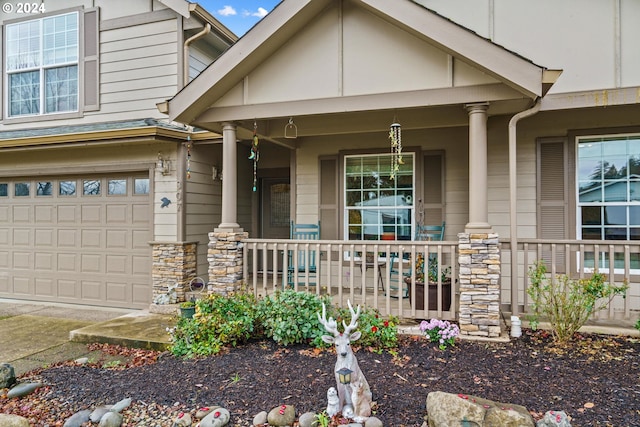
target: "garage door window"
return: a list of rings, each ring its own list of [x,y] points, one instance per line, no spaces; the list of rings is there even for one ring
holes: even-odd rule
[[[83,183],[83,195],[100,195],[100,181],[98,180],[84,180]]]
[[[0,197],[8,197],[8,184],[4,183],[0,183]]]
[[[36,194],[38,196],[51,196],[53,193],[53,186],[52,182],[39,182],[37,183]]]
[[[62,196],[74,196],[76,193],[76,181],[60,181],[59,184],[59,195]]]
[[[15,188],[14,186],[15,193],[14,193],[16,197],[28,197],[30,194],[30,183],[15,183]]]
[[[127,183],[126,179],[110,179],[108,182],[108,195],[127,195]]]
[[[149,194],[149,179],[147,178],[136,178],[134,181],[134,194],[139,195],[144,195]]]

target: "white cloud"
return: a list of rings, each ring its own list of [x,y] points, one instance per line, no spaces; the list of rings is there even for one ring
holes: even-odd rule
[[[256,12],[252,12],[248,10],[243,10],[242,15],[245,17],[257,17],[261,19],[262,18],[268,14],[267,10],[261,7],[260,6]]]
[[[232,6],[226,5],[223,7],[224,8],[217,11],[219,15],[223,16],[227,16],[236,15],[237,13],[235,9]]]
[[[257,11],[257,12],[252,13],[252,16],[256,16],[257,17],[262,18],[268,14],[268,11],[265,9],[261,7],[259,7]]]

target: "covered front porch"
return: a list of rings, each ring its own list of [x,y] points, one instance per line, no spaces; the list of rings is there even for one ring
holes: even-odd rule
[[[529,270],[542,260],[552,276],[565,274],[574,279],[590,277],[596,265],[611,284],[630,285],[626,298],[616,297],[607,310],[596,313],[589,323],[593,325],[633,328],[640,310],[640,269],[637,260],[640,255],[640,243],[606,241],[523,239],[516,242],[515,258],[517,262],[512,269],[512,241],[500,240],[491,252],[494,256],[479,253],[478,249],[485,245],[479,235],[472,235],[470,240],[462,233],[459,241],[425,242],[421,241],[401,242],[386,242],[247,239],[243,241],[242,276],[248,288],[257,296],[264,296],[279,290],[291,288],[321,295],[330,294],[338,305],[346,305],[347,300],[379,309],[382,315],[392,315],[409,320],[436,318],[457,321],[468,335],[484,335],[483,331],[488,331],[489,320],[499,313],[500,327],[512,314],[525,318],[533,312],[527,290],[530,285]],[[421,291],[425,281],[417,277],[414,261],[419,254],[435,261],[435,280],[430,282],[428,292]],[[311,271],[308,266],[288,265],[286,253],[299,253],[300,264],[312,254],[320,254],[317,270]],[[282,268],[269,270],[260,269],[270,259]],[[359,254],[377,254],[376,259],[363,260],[367,267],[363,270],[363,261]],[[492,281],[500,285],[479,288],[476,282]],[[478,257],[484,258],[484,263],[478,261]],[[495,310],[488,310],[493,303]]]
[[[223,134],[221,222],[209,235],[209,291],[227,293],[247,284],[258,295],[289,287],[320,293],[331,293],[341,305],[348,299],[377,307],[384,313],[410,318],[438,317],[459,320],[463,333],[486,336],[500,335],[502,311],[520,314],[526,309],[526,273],[538,248],[543,259],[555,243],[531,239],[525,246],[520,236],[536,236],[536,147],[531,136],[518,141],[517,127],[539,111],[540,101],[561,73],[535,64],[410,1],[360,0],[284,0],[264,19],[172,99],[159,106],[171,119]],[[414,264],[421,252],[424,260],[435,259],[440,269],[449,268],[448,288],[437,273],[434,292],[424,291],[420,309]],[[323,224],[318,240],[288,240],[289,222]],[[447,223],[443,241],[420,241],[416,236],[419,225]],[[266,178],[284,178],[277,188],[287,188],[286,197],[259,184]],[[570,242],[566,260],[586,251],[575,247],[602,243]],[[637,288],[630,303],[624,303],[623,313],[629,319],[638,296]],[[315,271],[300,268],[300,261],[316,256]],[[630,262],[623,267],[631,279],[634,267]],[[563,263],[549,257],[554,272]],[[585,269],[565,269],[572,273],[587,274]],[[623,244],[614,244],[614,252],[624,252]],[[444,294],[450,298],[451,305],[445,309]],[[627,245],[632,254],[638,246]],[[283,234],[269,235],[278,228]]]

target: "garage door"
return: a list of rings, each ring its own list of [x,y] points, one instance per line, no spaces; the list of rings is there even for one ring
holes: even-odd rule
[[[151,271],[149,183],[148,175],[132,176],[90,176],[0,180],[0,297],[46,301],[132,308],[146,308],[151,300]]]

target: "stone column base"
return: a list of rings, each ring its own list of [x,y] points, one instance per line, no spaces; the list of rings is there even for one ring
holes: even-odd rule
[[[241,289],[243,280],[243,245],[242,240],[248,238],[248,233],[242,231],[217,229],[216,231],[209,233],[208,259],[209,265],[209,273],[208,292],[225,296]]]
[[[461,334],[494,338],[501,336],[500,305],[500,273],[501,265],[498,235],[494,233],[480,233],[474,234],[458,233],[459,245],[460,291],[459,321]]]

